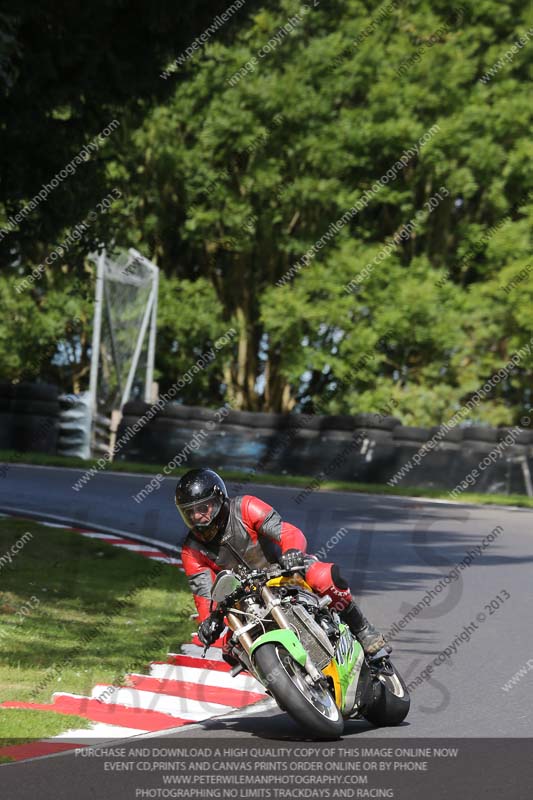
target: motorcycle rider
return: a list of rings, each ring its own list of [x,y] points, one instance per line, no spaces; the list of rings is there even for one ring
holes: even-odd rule
[[[223,616],[216,610],[210,614],[210,592],[216,573],[223,569],[231,569],[242,563],[251,568],[265,568],[277,562],[285,569],[300,567],[306,581],[318,595],[328,594],[332,599],[334,608],[359,641],[367,655],[372,655],[387,645],[383,635],[369,622],[353,599],[348,585],[342,577],[336,564],[323,562],[306,553],[307,541],[301,530],[282,519],[272,507],[253,495],[243,495],[229,498],[224,482],[216,472],[206,468],[189,470],[178,482],[175,493],[175,504],[189,531],[182,548],[181,558],[201,621],[197,636],[206,647],[216,641],[224,627]],[[227,642],[231,635],[231,631],[222,650],[225,660],[235,663],[229,653]]]

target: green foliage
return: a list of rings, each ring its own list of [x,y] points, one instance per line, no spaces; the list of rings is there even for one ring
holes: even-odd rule
[[[0,277],[0,305],[2,309],[2,320],[0,324],[0,374],[14,381],[42,379],[56,384],[68,391],[79,391],[81,387],[85,388],[89,367],[87,351],[90,344],[88,337],[94,291],[93,275],[88,271],[77,274],[71,270],[53,272],[48,268],[39,280],[25,284],[21,278],[15,274]]]
[[[533,26],[533,11],[516,0],[502,6],[493,0],[410,4],[385,2],[370,9],[358,0],[303,5],[299,0],[268,0],[242,18],[231,36],[218,32],[196,53],[162,102],[146,102],[125,116],[120,132],[106,145],[105,182],[123,192],[104,222],[118,244],[135,246],[156,260],[169,280],[162,284],[157,368],[165,388],[231,325],[238,329],[238,342],[189,386],[182,399],[215,404],[228,392],[236,407],[268,410],[313,409],[343,413],[389,408],[405,423],[431,425],[450,418],[466,399],[531,339],[530,313],[533,278],[527,267],[531,249],[533,171],[531,155],[533,38],[506,60],[508,49]],[[511,424],[529,404],[533,361],[526,353],[509,378],[501,382],[470,420]],[[361,206],[318,248],[319,239],[359,200]],[[377,191],[373,187],[406,151],[412,155]],[[374,261],[395,236],[396,244],[379,262]],[[306,267],[298,261],[315,246]],[[435,208],[425,205],[441,193]],[[409,235],[400,234],[415,219]]]
[[[229,329],[223,322],[213,286],[204,277],[194,281],[163,276],[160,283],[158,325],[158,370],[156,378],[160,380],[160,392],[164,391],[179,380],[202,355],[210,352],[215,342]],[[224,366],[231,357],[229,350],[222,349],[202,371],[197,374],[193,382],[185,386],[179,395],[183,403],[194,405],[220,405],[223,397]]]
[[[131,0],[95,0],[89,5],[43,0],[37,5],[31,0],[18,0],[11,13],[0,13],[0,226],[4,226],[9,217],[19,211],[85,146],[115,118],[121,125],[111,136],[118,149],[125,146],[129,132],[143,117],[154,103],[163,100],[186,74],[186,68],[166,80],[161,77],[163,67],[186,49],[214,18],[227,8],[226,0],[198,0],[177,4],[171,0],[160,0],[156,7]],[[107,191],[105,182],[109,145],[107,141],[85,164],[79,166],[76,175],[66,178],[35,211],[9,234],[9,248],[1,247],[0,263],[9,263],[13,250],[24,259],[33,258],[35,242],[52,243],[66,226],[71,227],[82,220]],[[102,239],[112,238],[104,216],[98,224]],[[233,26],[229,25],[222,29],[223,36],[230,37]],[[247,6],[252,10],[255,0],[248,0]]]

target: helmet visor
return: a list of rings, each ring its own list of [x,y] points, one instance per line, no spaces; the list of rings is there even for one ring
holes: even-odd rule
[[[223,498],[216,494],[212,494],[211,496],[176,506],[188,528],[193,528],[200,532],[207,529],[218,515],[223,505]]]

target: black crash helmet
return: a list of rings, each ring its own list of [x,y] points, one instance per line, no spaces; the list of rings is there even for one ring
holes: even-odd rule
[[[176,506],[187,527],[200,539],[207,542],[213,539],[217,534],[223,530],[227,521],[229,500],[227,490],[223,480],[217,473],[209,469],[203,468],[188,471],[178,482],[175,492],[175,500]]]

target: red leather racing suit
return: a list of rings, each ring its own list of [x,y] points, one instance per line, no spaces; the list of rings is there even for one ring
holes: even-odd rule
[[[272,507],[255,496],[244,495],[230,498],[229,513],[224,534],[217,544],[200,542],[190,531],[182,548],[182,561],[199,615],[199,623],[209,616],[210,592],[216,573],[223,569],[232,569],[240,563],[227,545],[231,545],[251,568],[264,568],[277,562],[280,554],[291,549],[298,549],[305,553],[307,545],[306,538],[300,529],[282,519]],[[352,598],[349,588],[338,587],[331,572],[335,564],[321,562],[314,556],[308,555],[305,562],[305,579],[318,595],[329,594],[338,610],[346,607]]]

